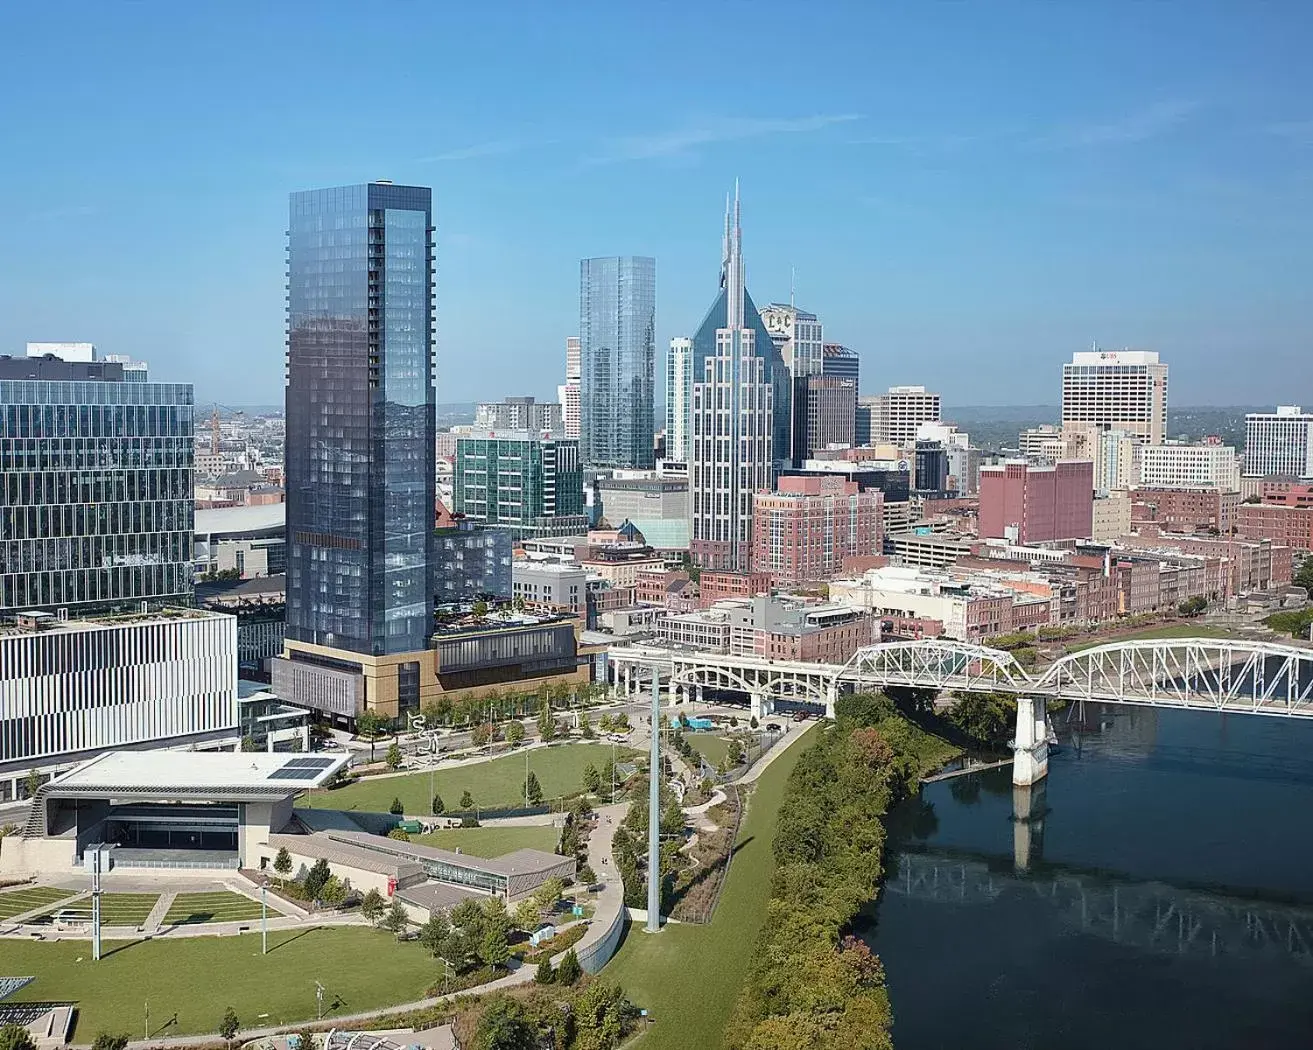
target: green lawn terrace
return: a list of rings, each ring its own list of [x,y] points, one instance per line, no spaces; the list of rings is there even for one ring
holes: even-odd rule
[[[462,810],[460,801],[467,791],[474,800],[474,808],[500,808],[525,806],[526,772],[534,772],[545,800],[582,794],[584,769],[591,764],[599,770],[615,755],[619,761],[627,756],[628,750],[601,743],[570,741],[543,748],[523,748],[486,761],[450,765],[427,772],[371,776],[340,788],[320,789],[298,797],[297,807],[381,813],[389,813],[394,800],[399,800],[407,816],[431,816],[434,794],[440,796],[446,811]]]
[[[93,963],[88,940],[4,941],[0,951],[5,972],[35,974],[37,978],[5,1003],[71,1001],[78,1006],[73,1041],[87,1045],[104,1031],[143,1034],[144,1004],[149,1002],[152,1039],[215,1032],[226,1007],[233,1006],[243,1026],[289,1024],[316,1019],[315,980],[326,987],[325,1018],[418,1000],[441,976],[441,967],[414,942],[400,943],[389,933],[362,926],[270,931],[268,955],[262,955],[260,934],[106,941],[104,958]]]

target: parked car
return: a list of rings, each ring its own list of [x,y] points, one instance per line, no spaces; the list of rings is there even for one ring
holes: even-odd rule
[[[800,710],[794,713],[791,720],[796,723],[799,723],[805,720],[807,716],[805,712]]]
[[[783,732],[782,727],[779,723],[772,722],[765,725],[768,732],[776,733]]]

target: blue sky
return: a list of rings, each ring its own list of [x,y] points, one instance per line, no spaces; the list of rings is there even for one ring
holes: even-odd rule
[[[195,381],[199,398],[249,404],[282,399],[285,196],[292,190],[385,178],[434,187],[439,246],[439,400],[553,393],[578,313],[578,258],[592,254],[651,254],[658,258],[658,370],[670,336],[691,333],[716,292],[724,191],[741,178],[748,285],[758,302],[786,297],[795,267],[798,304],[821,315],[827,336],[863,353],[863,389],[923,381],[957,404],[1056,403],[1060,362],[1092,342],[1159,349],[1171,364],[1173,404],[1313,402],[1313,73],[1313,5],[1305,2],[877,3],[395,3],[64,3],[4,5],[0,29],[0,352],[20,352],[26,339],[77,339],[148,359],[158,377]]]

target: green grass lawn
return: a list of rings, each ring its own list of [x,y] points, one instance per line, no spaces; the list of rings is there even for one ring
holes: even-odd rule
[[[1067,652],[1074,652],[1120,641],[1187,638],[1224,638],[1233,636],[1233,632],[1224,627],[1200,623],[1194,624],[1173,624],[1152,626],[1106,637],[1083,641],[1067,646]]]
[[[54,887],[30,886],[0,893],[0,920],[8,919],[15,915],[21,914],[43,906],[67,899],[74,895],[76,891]]]
[[[756,783],[740,832],[727,883],[710,925],[670,925],[654,937],[631,924],[617,957],[602,970],[603,979],[619,983],[633,1002],[649,1011],[655,1023],[641,1041],[642,1050],[679,1050],[696,1045],[701,1050],[715,1050],[722,1045],[724,1030],[742,985],[766,911],[774,865],[771,849],[778,811],[789,774],[808,741],[795,743],[766,769]]]
[[[179,925],[260,920],[261,913],[261,903],[243,895],[229,891],[181,893],[175,897],[166,914],[164,925]],[[283,914],[271,906],[269,915],[276,916]]]
[[[522,848],[535,849],[550,853],[554,851],[560,836],[559,830],[552,826],[486,826],[477,828],[450,829],[412,837],[413,841],[444,849],[457,850],[478,857],[494,858]]]
[[[545,799],[581,791],[583,768],[590,763],[601,769],[612,753],[611,745],[580,742],[515,753],[483,763],[438,769],[432,774],[434,790],[441,796],[448,810],[456,810],[463,791],[470,791],[478,805],[499,807],[523,805],[526,755],[529,769],[537,776]],[[387,813],[394,798],[400,798],[408,815],[419,816],[431,813],[430,773],[424,772],[400,777],[367,778],[350,786],[330,791],[317,791],[298,800],[299,805],[321,808]],[[621,749],[616,752],[622,758],[625,752]]]
[[[101,920],[103,926],[138,926],[143,924],[158,901],[160,895],[156,893],[103,893],[101,899]],[[91,898],[84,898],[65,908],[56,907],[51,909],[41,917],[41,921],[51,920],[61,910],[69,911],[70,915],[90,921],[92,906]]]
[[[727,755],[729,743],[728,739],[718,736],[713,732],[685,732],[684,737],[693,749],[700,753],[710,765],[718,767]]]
[[[270,954],[262,957],[260,934],[108,943],[103,960],[91,962],[89,941],[6,943],[3,950],[5,972],[37,975],[37,979],[10,1001],[74,1000],[78,1005],[75,1041],[89,1044],[100,1031],[123,1032],[138,1040],[143,1037],[144,1003],[149,1002],[152,1038],[215,1031],[227,1006],[234,1007],[243,1028],[316,1018],[315,980],[326,985],[325,1020],[334,1016],[329,1008],[338,995],[343,1001],[336,1013],[348,1013],[420,999],[436,977],[435,966],[415,943],[398,944],[390,934],[361,927],[270,932]],[[176,1011],[177,1024],[167,1024]]]

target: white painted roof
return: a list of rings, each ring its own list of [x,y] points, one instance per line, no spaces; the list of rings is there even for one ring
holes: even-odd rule
[[[194,789],[203,789],[208,792],[230,790],[237,793],[253,788],[285,790],[287,794],[319,785],[349,760],[347,755],[249,752],[201,752],[160,750],[110,752],[89,761],[50,782],[47,790],[104,791],[138,792],[158,789],[184,794]]]
[[[199,536],[233,534],[281,529],[285,526],[286,503],[275,503],[223,508],[199,509],[195,511],[194,534]]]

